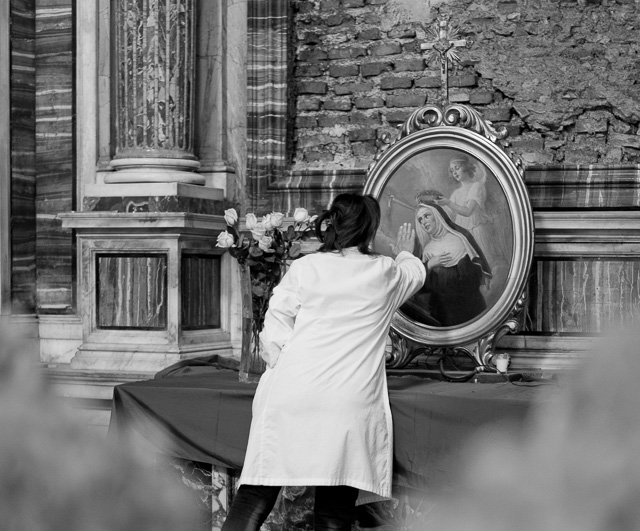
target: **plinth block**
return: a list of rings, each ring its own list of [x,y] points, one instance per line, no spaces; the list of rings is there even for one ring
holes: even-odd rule
[[[183,359],[214,354],[234,356],[234,344],[240,343],[234,320],[239,311],[233,311],[241,302],[235,300],[230,280],[234,278],[233,263],[216,244],[217,235],[227,227],[222,216],[184,213],[133,213],[88,212],[61,214],[63,227],[76,229],[78,245],[79,284],[78,303],[82,326],[82,342],[70,364],[72,369],[85,370],[139,372],[152,373]]]

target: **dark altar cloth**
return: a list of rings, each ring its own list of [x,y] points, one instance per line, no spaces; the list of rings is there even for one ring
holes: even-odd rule
[[[388,383],[394,426],[394,485],[437,493],[449,490],[467,444],[478,428],[509,422],[519,427],[536,400],[555,395],[553,386],[527,387],[504,383],[451,383],[411,376],[389,376]],[[147,421],[151,421],[168,432],[170,447],[162,450],[175,457],[238,469],[242,467],[250,427],[252,402],[256,384],[238,383],[238,372],[211,364],[198,366],[186,366],[156,379],[123,384],[115,387],[111,418],[110,433],[116,433],[125,425],[132,427],[153,445],[157,434]]]

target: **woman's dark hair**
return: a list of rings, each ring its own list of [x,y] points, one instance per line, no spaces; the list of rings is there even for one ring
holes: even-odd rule
[[[330,208],[317,218],[315,228],[315,233],[321,243],[320,252],[328,252],[356,246],[362,254],[373,254],[369,247],[375,236],[380,223],[381,213],[378,201],[372,196],[345,193],[338,195],[334,200]],[[326,222],[326,231],[322,231],[322,224]]]

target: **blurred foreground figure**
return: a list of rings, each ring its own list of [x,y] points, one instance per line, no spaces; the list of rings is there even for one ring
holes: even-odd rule
[[[195,529],[188,513],[183,496],[154,469],[148,451],[144,452],[131,441],[114,443],[89,432],[52,394],[34,361],[38,358],[20,341],[8,333],[6,327],[0,327],[0,529],[8,531],[177,531]]]
[[[635,531],[640,529],[640,336],[629,336],[601,342],[607,346],[590,357],[582,367],[563,384],[563,390],[557,400],[542,405],[522,436],[518,438],[506,431],[495,437],[485,436],[482,443],[471,449],[472,460],[457,495],[425,520],[426,529],[454,531],[468,530],[481,531]]]

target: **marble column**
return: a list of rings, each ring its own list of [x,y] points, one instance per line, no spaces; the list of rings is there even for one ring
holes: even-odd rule
[[[195,0],[116,0],[115,5],[115,62],[116,66],[115,115],[115,153],[110,166],[117,171],[105,178],[105,183],[162,182],[204,184],[204,177],[194,172],[201,166],[194,153],[195,35]]]

